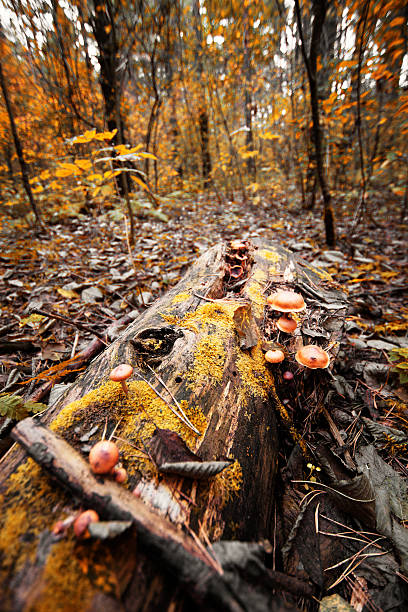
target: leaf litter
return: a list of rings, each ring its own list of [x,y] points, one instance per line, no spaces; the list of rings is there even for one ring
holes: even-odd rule
[[[203,195],[182,193],[183,197],[168,198],[161,215],[155,217],[143,208],[138,216],[135,247],[128,253],[123,220],[112,215],[71,217],[52,226],[52,235],[45,239],[29,228],[24,234],[5,231],[1,234],[0,283],[2,325],[0,329],[0,384],[9,391],[25,397],[41,382],[42,372],[56,373],[93,339],[95,333],[103,334],[109,325],[125,313],[134,317],[178,281],[194,259],[219,240],[262,238],[279,242],[310,263],[319,266],[347,291],[351,306],[347,318],[345,332],[333,373],[334,380],[324,401],[346,447],[356,450],[357,474],[340,471],[335,477],[324,460],[322,466],[326,479],[341,493],[343,508],[355,504],[348,513],[364,523],[365,514],[380,534],[386,535],[399,553],[402,571],[406,573],[408,548],[405,534],[406,480],[408,473],[408,418],[404,352],[407,348],[408,314],[406,299],[408,261],[403,226],[376,226],[370,223],[361,227],[351,240],[347,236],[347,218],[340,215],[338,221],[340,238],[337,248],[328,250],[323,243],[324,233],[319,211],[305,212],[298,218],[297,204],[286,200],[284,194],[269,201],[267,194],[257,207],[231,201],[222,206]],[[360,557],[355,549],[353,572],[339,575],[345,584],[355,575],[374,577],[376,564],[382,570],[380,558]],[[315,416],[314,431],[310,431],[310,418],[305,419],[311,436],[322,436],[331,453],[342,463],[341,449],[325,431],[320,418]],[[71,319],[73,325],[32,313],[36,308]],[[309,485],[297,485],[294,495],[312,494],[317,480],[313,475]],[[241,326],[243,342],[249,345],[253,342],[249,317]],[[365,512],[355,512],[356,501],[365,496],[369,507]],[[283,454],[286,461],[293,460],[285,447]],[[374,593],[371,601],[380,602],[381,596]],[[2,419],[9,418],[10,411],[5,409]],[[285,521],[289,511],[283,502]],[[308,519],[299,514],[299,524]],[[99,537],[111,537],[109,530]]]

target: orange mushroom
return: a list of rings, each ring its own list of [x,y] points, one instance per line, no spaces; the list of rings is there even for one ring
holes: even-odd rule
[[[285,359],[285,355],[283,351],[279,349],[274,349],[276,350],[268,350],[265,354],[265,360],[270,363],[278,363],[284,360]]]
[[[133,367],[128,364],[120,364],[111,371],[110,376],[110,380],[121,383],[123,390],[126,396],[128,396],[128,389],[126,384],[126,380],[132,375],[133,371]]]
[[[294,331],[297,327],[297,322],[293,319],[285,315],[283,315],[277,320],[276,324],[279,330],[286,333],[293,333]]]
[[[88,510],[81,513],[76,519],[73,525],[74,535],[79,538],[89,536],[88,527],[90,523],[99,521],[99,517],[97,513],[93,510]]]
[[[306,367],[311,369],[324,368],[328,367],[330,363],[330,357],[327,352],[320,347],[316,345],[306,345],[297,351],[295,358],[298,363]]]
[[[125,482],[127,479],[127,472],[125,468],[121,467],[114,467],[112,471],[112,474],[116,482],[121,484]]]
[[[119,459],[119,451],[117,446],[114,442],[107,440],[102,440],[93,446],[89,454],[89,461],[92,471],[97,474],[107,474],[115,467]]]
[[[267,303],[275,310],[281,312],[298,312],[302,311],[307,307],[301,294],[290,291],[285,290],[281,290],[276,293],[271,295],[267,299]]]

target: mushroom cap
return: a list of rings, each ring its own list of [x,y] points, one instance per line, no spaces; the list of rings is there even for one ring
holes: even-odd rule
[[[122,467],[115,467],[112,472],[114,478],[116,482],[121,483],[119,484],[124,483],[127,479],[127,471]]]
[[[285,359],[285,355],[283,351],[279,349],[274,349],[276,350],[270,350],[265,353],[265,360],[270,363],[278,363],[284,360]]]
[[[76,537],[80,537],[85,536],[89,525],[92,522],[98,522],[99,518],[98,514],[93,510],[88,510],[81,513],[76,519],[73,525],[74,533]]]
[[[109,377],[113,381],[117,382],[121,382],[126,380],[132,375],[133,371],[133,367],[128,364],[120,364],[112,370]]]
[[[240,240],[235,239],[235,240],[230,241],[229,245],[231,249],[238,250],[248,249],[247,248],[247,244],[244,242]]]
[[[306,307],[303,297],[299,294],[291,291],[281,290],[276,293],[270,295],[267,299],[267,303],[275,310],[282,312],[298,312],[303,311]]]
[[[294,331],[297,327],[297,322],[293,319],[289,317],[285,316],[282,316],[277,320],[276,324],[279,330],[286,333],[293,333]]]
[[[117,446],[114,442],[107,440],[102,440],[93,446],[89,454],[89,461],[92,471],[97,474],[107,474],[112,470],[119,460],[119,451]]]
[[[330,363],[330,358],[327,352],[320,347],[316,345],[306,345],[297,351],[295,358],[298,363],[302,365],[312,369],[323,368],[327,368]]]

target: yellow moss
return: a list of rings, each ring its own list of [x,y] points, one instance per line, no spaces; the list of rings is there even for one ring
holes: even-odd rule
[[[14,558],[14,554],[8,554],[8,551],[14,552],[15,548],[19,549],[21,536],[26,532],[27,524],[27,512],[25,507],[20,506],[16,508],[9,508],[5,513],[1,522],[2,523],[2,527],[0,531],[0,554],[4,552],[3,566],[6,567],[13,564]],[[0,503],[1,507],[4,507],[4,498],[0,497]]]
[[[65,430],[75,422],[83,418],[87,408],[97,405],[101,405],[112,408],[113,413],[117,412],[119,407],[125,402],[125,397],[121,385],[112,381],[108,381],[97,388],[89,392],[80,399],[73,402],[64,407],[50,425],[50,429],[57,432]]]
[[[215,477],[215,489],[220,493],[222,501],[222,507],[233,498],[232,497],[238,493],[242,485],[243,477],[242,468],[239,462],[237,460]]]
[[[222,333],[216,333],[201,337],[196,346],[193,365],[187,376],[190,381],[189,388],[193,388],[197,385],[205,383],[215,384],[220,382],[223,376],[226,353],[224,344],[226,336]]]
[[[186,301],[191,298],[191,295],[189,293],[185,292],[181,292],[174,297],[172,301],[172,304],[175,304],[180,303]]]
[[[81,610],[86,609],[91,602],[94,592],[84,574],[84,572],[79,563],[74,551],[75,543],[71,540],[67,541],[60,541],[54,546],[47,560],[43,573],[44,586],[39,598],[32,607],[26,608],[26,612],[48,612],[51,610],[54,612],[69,612],[72,610]]]
[[[273,378],[266,364],[260,343],[248,352],[240,352],[237,357],[236,364],[241,377],[240,394],[240,400],[245,406],[250,396],[259,397],[266,399],[268,395],[271,385],[273,385]]]
[[[262,316],[264,307],[266,302],[263,293],[262,287],[259,283],[255,281],[250,283],[247,288],[247,293],[250,298],[253,305],[254,312],[255,316],[260,317]]]
[[[266,249],[261,249],[258,251],[258,255],[264,259],[269,260],[267,261],[277,262],[281,259],[280,255],[275,251],[273,251]]]
[[[187,313],[184,317],[179,318],[162,312],[161,316],[167,323],[192,330],[196,333],[199,333],[200,328],[204,326],[213,325],[219,328],[230,329],[234,328],[233,315],[235,310],[240,304],[234,301],[221,300],[204,304],[198,307],[195,311]]]
[[[45,529],[53,527],[46,522],[52,521],[51,510],[58,505],[68,501],[67,497],[62,493],[59,487],[54,488],[50,480],[33,460],[29,458],[10,476],[7,490],[1,500],[2,513],[0,519],[0,558],[2,557],[2,571],[13,568],[14,572],[18,571],[35,553],[39,535]],[[23,539],[22,535],[31,535]]]

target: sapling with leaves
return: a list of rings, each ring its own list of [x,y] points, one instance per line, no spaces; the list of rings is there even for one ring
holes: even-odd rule
[[[399,374],[399,380],[400,384],[408,384],[408,348],[402,348],[398,347],[391,350],[388,355],[390,361],[395,364],[391,371]]]

